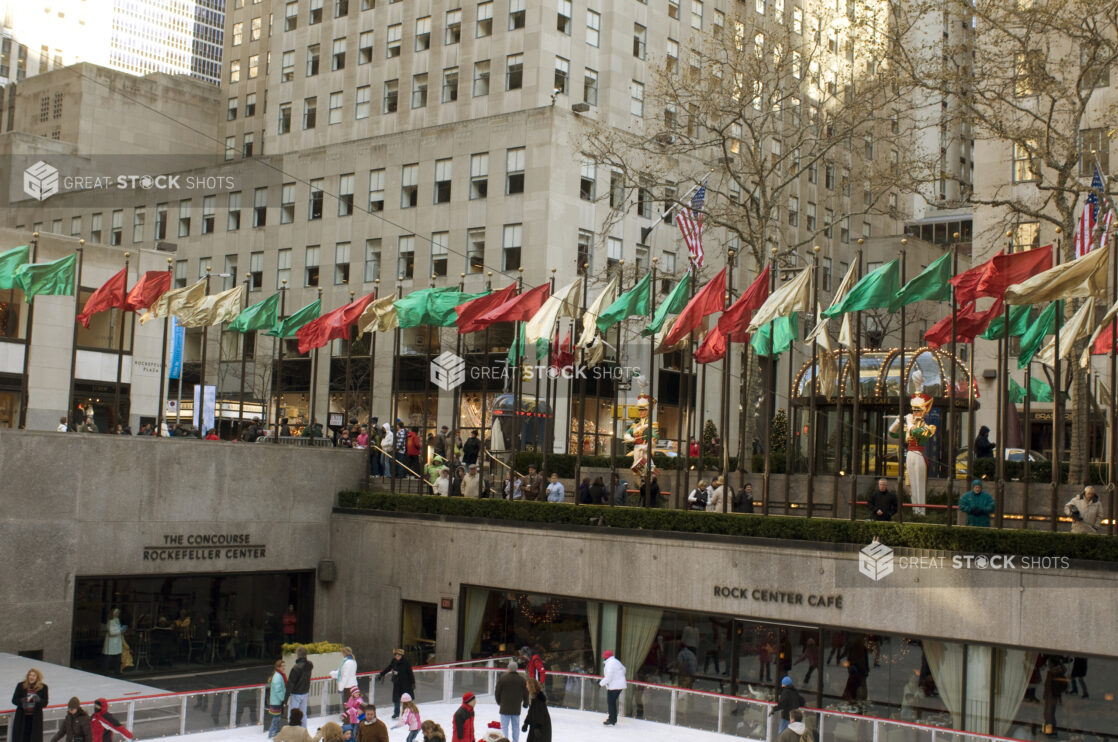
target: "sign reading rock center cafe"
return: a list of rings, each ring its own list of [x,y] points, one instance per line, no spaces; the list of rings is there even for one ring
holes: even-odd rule
[[[266,558],[266,548],[265,544],[253,544],[250,534],[200,533],[192,534],[163,534],[161,544],[143,546],[143,561],[171,561],[242,560]]]
[[[780,603],[790,605],[806,605],[819,608],[831,608],[842,610],[843,606],[843,598],[842,594],[831,595],[807,594],[796,592],[734,586],[714,585],[714,597],[741,600],[752,600],[757,602]]]

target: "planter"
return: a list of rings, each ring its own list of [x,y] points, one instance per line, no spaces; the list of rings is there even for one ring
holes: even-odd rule
[[[342,662],[343,656],[341,652],[331,652],[333,653],[315,654],[308,654],[307,659],[313,666],[312,677],[321,677],[328,676],[331,671],[336,671]],[[292,653],[283,655],[286,673],[289,674],[296,661],[296,655]]]

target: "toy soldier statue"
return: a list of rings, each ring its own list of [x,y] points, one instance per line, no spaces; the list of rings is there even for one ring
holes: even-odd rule
[[[925,443],[935,435],[936,427],[925,422],[924,418],[932,406],[932,398],[924,393],[918,393],[910,399],[911,412],[903,418],[904,430],[904,439],[906,447],[905,464],[911,492],[911,500],[914,505],[913,515],[925,515],[925,509],[921,506],[926,503],[926,491],[927,463],[924,454]],[[900,437],[900,427],[903,419],[898,418],[891,426],[889,430],[890,435],[895,438]]]

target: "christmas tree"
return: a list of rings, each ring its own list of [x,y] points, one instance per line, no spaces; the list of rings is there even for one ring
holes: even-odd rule
[[[770,451],[774,452],[784,452],[787,444],[788,428],[788,419],[785,410],[781,409],[776,412],[771,422],[770,429]]]
[[[708,456],[717,456],[721,455],[720,440],[717,427],[711,419],[705,422],[702,435],[701,448],[703,455]]]

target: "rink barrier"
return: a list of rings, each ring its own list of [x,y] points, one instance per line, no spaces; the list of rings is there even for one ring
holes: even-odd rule
[[[779,716],[770,713],[775,704],[771,701],[649,683],[630,681],[619,702],[619,716],[727,735],[752,742],[775,742],[778,736]],[[165,693],[108,700],[110,709],[141,741],[238,728],[264,728],[265,684],[183,693]],[[972,733],[913,722],[805,707],[805,722],[815,730],[817,742],[1009,742],[1012,738]],[[415,667],[416,689],[413,695],[416,703],[454,703],[466,690],[480,696],[492,696],[499,674],[506,671],[508,657]],[[550,707],[606,714],[606,692],[598,685],[599,675],[548,671],[544,689]],[[311,680],[308,719],[341,713],[341,697],[334,680],[325,675]],[[382,711],[391,708],[391,683],[376,684],[374,672],[358,673],[360,689],[381,711],[382,719],[391,715]],[[44,709],[44,732],[52,735],[66,712],[65,703]],[[10,721],[15,709],[0,709],[0,739],[9,740]],[[94,699],[83,699],[83,705],[91,707]],[[445,726],[450,720],[437,720]]]

